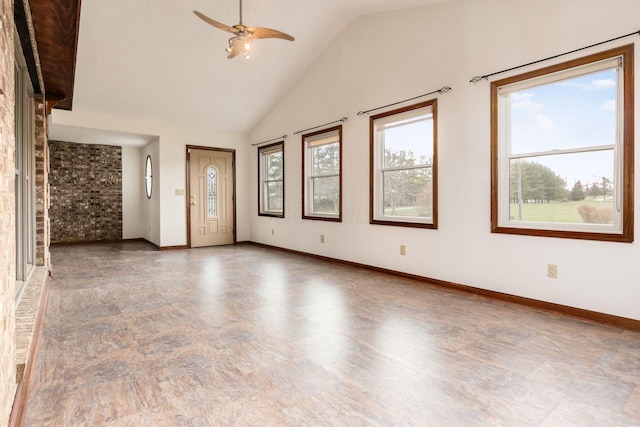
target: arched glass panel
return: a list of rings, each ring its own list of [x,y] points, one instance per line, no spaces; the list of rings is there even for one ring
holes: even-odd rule
[[[217,170],[213,167],[209,167],[207,170],[207,197],[208,217],[217,217]]]
[[[145,189],[147,198],[151,199],[152,189],[152,164],[151,157],[148,155],[146,159],[145,170]]]

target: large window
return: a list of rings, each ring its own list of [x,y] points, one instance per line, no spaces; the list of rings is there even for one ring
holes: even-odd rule
[[[302,162],[304,166],[303,203],[304,208],[303,219],[314,219],[334,221],[341,221],[341,141],[342,125],[333,128],[303,135],[302,139],[303,147]]]
[[[266,216],[284,217],[284,141],[261,147],[258,150],[259,200],[259,215]]]
[[[633,44],[492,83],[492,232],[632,242],[633,235]]]
[[[370,222],[374,224],[397,225],[430,228],[437,228],[436,214],[437,210],[436,141],[436,100],[430,100],[422,103],[372,116],[370,120],[370,151],[371,169],[370,185],[373,193],[370,202]]]
[[[35,178],[35,139],[33,89],[17,33],[15,39],[15,179],[14,183],[15,195],[16,271],[16,288],[15,301],[16,307],[21,299],[22,294],[36,263],[36,239]]]

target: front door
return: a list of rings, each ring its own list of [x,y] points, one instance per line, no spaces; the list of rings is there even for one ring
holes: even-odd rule
[[[229,151],[210,150],[189,148],[189,160],[190,198],[189,202],[190,228],[190,239],[191,247],[197,247],[230,244],[234,244],[234,178],[233,152]]]

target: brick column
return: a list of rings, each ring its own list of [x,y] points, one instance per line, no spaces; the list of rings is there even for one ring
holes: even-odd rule
[[[50,198],[48,185],[49,163],[48,135],[46,115],[46,106],[42,95],[37,95],[34,97],[35,121],[35,157],[36,213],[36,265],[41,266],[49,267],[49,202]]]

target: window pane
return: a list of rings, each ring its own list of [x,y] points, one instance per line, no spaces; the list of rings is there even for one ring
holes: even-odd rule
[[[569,154],[563,154],[512,160],[510,164],[509,195],[510,203],[509,208],[511,221],[528,221],[556,223],[612,224],[614,212],[614,150],[603,151]]]
[[[432,181],[431,176],[432,172],[432,168],[420,168],[418,169],[391,171],[387,171],[383,172],[383,190],[384,216],[390,216],[413,217],[432,217]]]
[[[313,178],[311,179],[313,199],[311,209],[313,213],[324,214],[337,214],[339,205],[339,177],[335,176],[330,177]]]
[[[146,159],[145,168],[145,189],[147,198],[151,198],[152,190],[152,164],[151,157],[148,155]]]
[[[514,92],[505,97],[510,115],[511,153],[516,154],[542,152],[557,149],[568,149],[616,144],[618,76],[616,68],[602,71]]]
[[[283,182],[279,181],[277,182],[271,182],[265,183],[265,198],[266,198],[265,202],[266,210],[273,212],[282,212],[283,208]]]
[[[207,170],[207,199],[208,213],[208,217],[217,217],[217,172],[215,168],[209,167]]]
[[[327,174],[335,174],[339,173],[339,167],[340,163],[339,154],[339,143],[333,143],[331,144],[326,144],[311,148],[311,175],[315,176]]]
[[[282,179],[283,173],[283,152],[279,151],[271,154],[267,154],[265,158],[266,170],[266,180],[277,180]]]
[[[384,145],[384,167],[390,167],[420,165],[428,164],[432,161],[433,153],[433,125],[432,114],[425,116],[419,116],[419,120],[414,119],[410,121],[408,120],[388,124],[382,128]]]

